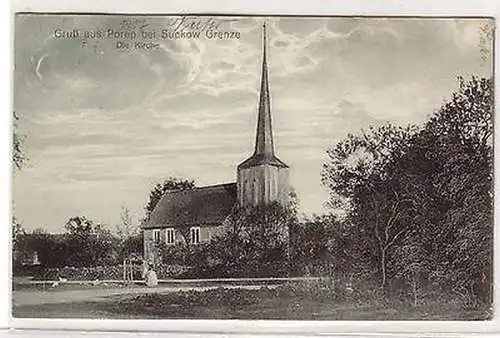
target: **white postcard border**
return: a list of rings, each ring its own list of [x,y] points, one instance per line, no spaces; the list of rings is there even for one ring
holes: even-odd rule
[[[285,3],[270,0],[245,2],[224,1],[180,0],[166,2],[149,0],[125,2],[88,0],[79,2],[58,0],[14,0],[10,11],[1,11],[9,17],[4,20],[10,27],[3,30],[2,37],[7,33],[7,40],[11,46],[12,32],[12,17],[14,12],[35,12],[78,13],[82,12],[103,13],[128,13],[132,14],[147,13],[185,14],[189,13],[204,14],[249,14],[338,15],[417,16],[483,16],[500,17],[500,2],[480,0],[473,1],[437,1],[427,0],[400,2],[359,0],[338,3],[315,0],[311,1],[289,1]],[[497,314],[492,321],[484,322],[408,321],[286,321],[206,320],[96,320],[54,319],[10,319],[7,326],[22,329],[63,330],[106,331],[158,331],[204,333],[248,333],[271,334],[295,334],[310,335],[336,333],[360,334],[377,333],[483,333],[500,331],[500,325]],[[2,151],[2,179],[8,184],[3,187],[10,187],[11,182],[10,159],[10,114],[4,113],[2,123],[3,146]],[[4,112],[10,111],[12,106],[11,84],[12,74],[12,47],[7,58],[10,68],[4,68],[3,78],[8,80],[7,89],[3,82]],[[1,213],[5,226],[0,228],[2,239],[10,238],[10,194],[3,193]],[[0,263],[6,276],[10,276],[10,253],[9,246],[4,245],[0,257]],[[10,278],[3,278],[0,286],[3,299],[10,299]],[[499,252],[495,249],[495,291],[499,279]],[[10,301],[1,303],[0,315],[10,314]],[[495,198],[495,221],[500,215],[500,202]],[[495,315],[498,311],[499,293],[495,292]],[[499,160],[497,155],[495,161],[495,173],[498,174]],[[495,244],[499,240],[498,227],[495,226]],[[499,138],[495,137],[495,148],[499,150]],[[498,53],[495,53],[495,66],[498,66]],[[496,87],[496,102],[498,105],[499,91]],[[499,44],[496,38],[495,50],[498,51]],[[495,181],[495,191],[498,192],[498,182]],[[495,119],[495,126],[498,131],[498,119]]]

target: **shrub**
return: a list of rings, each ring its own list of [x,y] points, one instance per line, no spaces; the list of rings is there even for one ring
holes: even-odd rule
[[[31,271],[35,280],[56,280],[60,278],[65,278],[69,280],[123,280],[123,265],[114,265],[112,266],[82,267],[45,268],[41,268]],[[166,279],[176,277],[185,272],[188,268],[178,265],[160,265],[154,269],[159,279]],[[134,272],[134,280],[142,280],[142,265],[135,265]]]

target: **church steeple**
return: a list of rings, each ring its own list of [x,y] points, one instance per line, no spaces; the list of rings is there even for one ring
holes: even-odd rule
[[[275,156],[274,149],[272,122],[269,87],[268,74],[266,25],[264,22],[262,35],[263,37],[262,67],[260,93],[258,112],[257,125],[254,154],[244,162],[240,164],[240,167],[250,167],[264,164],[268,164],[283,167],[289,167]]]
[[[261,81],[260,92],[260,98],[258,112],[258,119],[255,146],[255,155],[262,155],[265,157],[274,157],[274,147],[272,129],[272,125],[270,105],[270,100],[268,79],[267,58],[266,51],[267,47],[266,38],[266,26],[264,22],[263,29],[263,49]]]
[[[284,206],[288,204],[289,187],[288,166],[277,158],[274,151],[270,94],[269,88],[266,34],[266,27],[264,23],[263,30],[263,39],[262,68],[258,109],[257,124],[254,153],[237,167],[237,187],[238,201],[239,205],[244,207],[261,205],[277,202]]]

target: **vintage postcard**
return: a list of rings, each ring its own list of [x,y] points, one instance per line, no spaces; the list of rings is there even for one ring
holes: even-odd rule
[[[14,56],[12,253],[12,318],[135,319],[241,319],[337,321],[345,320],[375,321],[490,321],[493,317],[493,66],[494,18],[357,17],[55,14],[16,13],[14,24]]]

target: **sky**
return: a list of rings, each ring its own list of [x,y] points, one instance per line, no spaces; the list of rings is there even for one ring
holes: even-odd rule
[[[15,21],[14,56],[14,109],[19,117],[18,132],[25,136],[25,149],[29,162],[27,167],[13,174],[13,213],[27,230],[42,228],[50,232],[61,232],[65,223],[70,217],[82,215],[112,228],[120,222],[121,207],[128,208],[137,223],[143,216],[149,192],[155,184],[170,176],[194,179],[199,186],[236,181],[236,166],[253,153],[258,102],[262,46],[262,22],[267,22],[269,76],[275,145],[278,157],[290,166],[290,181],[299,198],[301,212],[307,215],[326,212],[328,193],[320,183],[321,166],[326,160],[326,150],[349,133],[357,133],[368,126],[389,122],[401,125],[422,123],[444,103],[458,87],[457,76],[492,76],[491,55],[481,53],[481,29],[490,21],[477,19],[421,19],[383,18],[213,17],[191,18],[192,22],[212,20],[221,32],[239,32],[240,39],[209,39],[203,32],[199,39],[162,39],[160,34],[163,29],[171,30],[178,17],[63,16],[59,15],[18,15]],[[117,42],[131,40],[106,37],[101,39],[59,38],[54,33],[78,28],[82,32],[133,29],[124,23],[139,23],[147,30],[156,32],[155,38],[136,40],[156,43],[152,50],[116,48]]]

